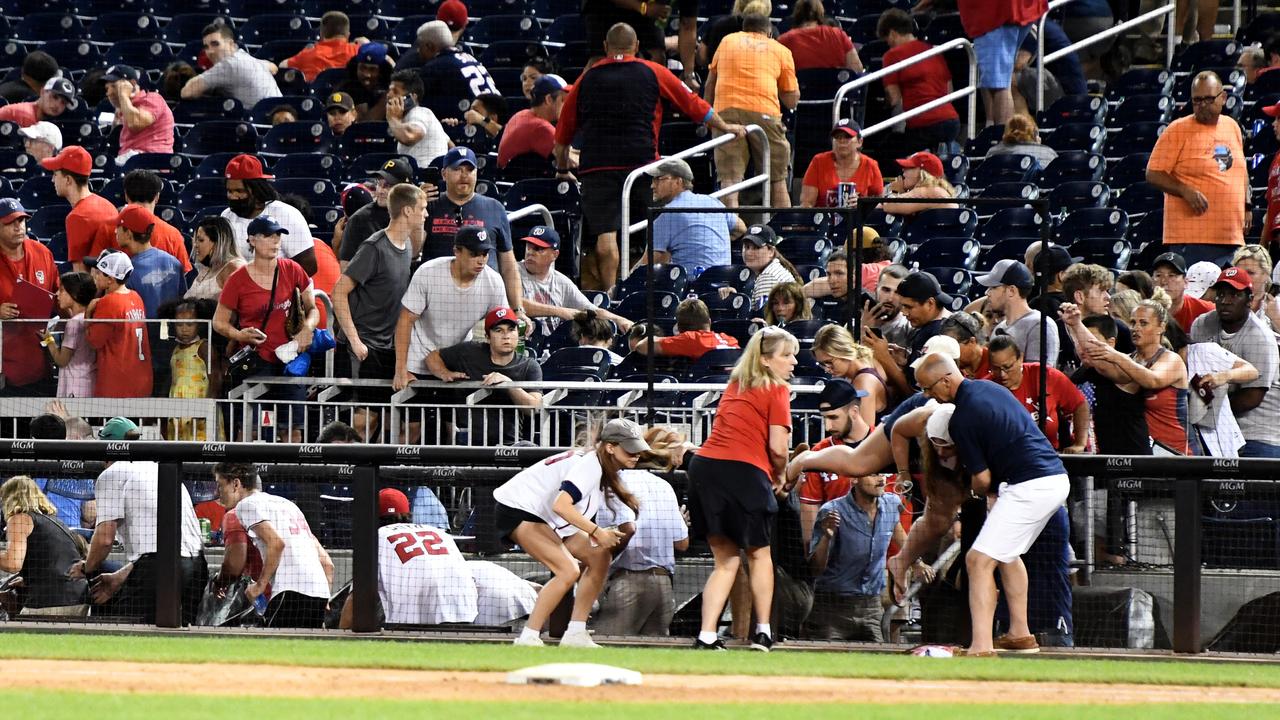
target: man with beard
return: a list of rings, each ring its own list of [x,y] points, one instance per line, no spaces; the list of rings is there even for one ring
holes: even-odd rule
[[[986,288],[989,309],[1003,313],[1005,318],[995,329],[995,334],[1006,334],[1012,337],[1025,358],[1025,362],[1047,362],[1051,368],[1056,364],[1059,353],[1058,343],[1059,335],[1057,324],[1051,320],[1045,334],[1045,348],[1041,348],[1040,338],[1042,315],[1040,311],[1031,309],[1028,303],[1028,298],[1034,286],[1034,279],[1026,266],[1013,258],[998,261],[991,271],[977,278],[978,283]]]
[[[299,211],[281,200],[270,180],[275,176],[265,174],[260,160],[253,155],[241,154],[231,159],[226,166],[226,191],[228,206],[220,215],[229,221],[242,258],[254,256],[248,241],[248,228],[251,221],[261,216],[269,216],[287,230],[280,249],[281,255],[295,261],[310,275],[316,274],[317,266],[311,231],[307,222]]]
[[[819,395],[817,407],[822,416],[827,436],[813,446],[812,450],[816,452],[832,446],[856,447],[871,434],[871,429],[863,419],[857,400],[866,395],[865,391],[857,390],[847,379],[837,378],[827,382]],[[812,471],[805,473],[798,489],[802,536],[806,549],[810,546],[814,525],[819,513],[819,508],[848,494],[853,481],[850,477],[837,472]]]

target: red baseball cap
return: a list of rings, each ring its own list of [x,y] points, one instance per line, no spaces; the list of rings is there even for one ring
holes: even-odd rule
[[[123,227],[136,234],[143,234],[156,225],[157,219],[153,213],[140,205],[129,205],[118,214],[117,227]]]
[[[1220,274],[1213,285],[1226,284],[1238,290],[1243,291],[1252,289],[1252,282],[1246,271],[1242,268],[1237,266],[1224,269]]]
[[[916,168],[924,170],[935,177],[944,177],[945,173],[944,167],[942,161],[932,153],[923,151],[915,153],[907,158],[903,159],[897,159],[896,161],[903,169]]]
[[[261,161],[254,155],[242,154],[234,157],[229,161],[226,167],[226,179],[242,180],[261,179],[274,179],[273,175],[264,173]]]
[[[1280,102],[1272,105],[1262,108],[1263,112],[1270,117],[1275,118],[1280,116]]]
[[[91,156],[83,147],[73,145],[65,148],[55,156],[40,161],[41,166],[47,170],[52,171],[60,170],[80,175],[88,176],[92,173],[93,165],[93,160]]]
[[[496,326],[503,323],[510,323],[518,327],[518,315],[513,309],[504,306],[500,306],[492,309],[486,313],[484,323],[485,331],[487,332]]]
[[[385,488],[380,491],[378,501],[379,514],[382,516],[393,515],[406,515],[410,514],[410,505],[408,500],[404,493],[399,490],[392,488]]]
[[[469,20],[466,6],[458,0],[446,0],[440,6],[437,12],[436,19],[442,21],[448,26],[450,30],[455,31],[466,26]]]

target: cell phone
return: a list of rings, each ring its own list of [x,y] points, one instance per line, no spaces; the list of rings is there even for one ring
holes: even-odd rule
[[[867,331],[878,338],[884,339],[883,331],[879,328],[875,327],[868,327]]]
[[[435,186],[438,188],[442,187],[442,176],[440,168],[433,166],[429,166],[423,170],[424,182]]]

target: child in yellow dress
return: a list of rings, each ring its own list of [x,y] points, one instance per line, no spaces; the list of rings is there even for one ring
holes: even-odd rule
[[[201,328],[207,328],[208,324],[199,322],[201,318],[195,301],[181,301],[174,308],[174,328],[176,345],[170,358],[171,374],[170,398],[206,399],[209,394],[208,355],[209,341],[201,336]],[[208,441],[207,421],[201,418],[184,417],[169,419],[168,437],[175,440],[196,441]]]

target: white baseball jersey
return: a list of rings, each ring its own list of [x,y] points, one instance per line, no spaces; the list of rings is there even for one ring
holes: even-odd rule
[[[266,521],[285,543],[277,569],[271,581],[273,595],[287,591],[292,591],[311,597],[328,599],[330,587],[321,562],[315,539],[303,514],[294,503],[282,497],[259,491],[246,496],[235,506],[236,516],[249,534],[265,563],[267,556],[266,542],[259,535],[259,525]]]
[[[624,470],[619,474],[623,483],[639,502],[641,510],[638,517],[617,498],[611,498],[597,517],[597,522],[605,526],[614,526],[631,521],[635,522],[636,531],[626,548],[614,561],[613,568],[641,571],[656,567],[664,568],[673,575],[675,571],[674,543],[688,539],[688,529],[684,522],[675,492],[666,480],[649,472],[640,470]]]
[[[399,523],[380,528],[378,534],[379,595],[387,624],[404,624],[472,623],[477,616],[477,599],[476,588],[464,558],[452,538],[446,531],[425,524]]]
[[[114,462],[101,473],[94,483],[98,522],[113,521],[117,522],[117,537],[123,546],[128,560],[133,563],[143,554],[155,553],[157,544],[158,464],[150,461]],[[181,539],[180,556],[185,557],[198,557],[203,546],[200,528],[187,488],[184,484],[181,489]]]
[[[588,519],[594,517],[603,504],[601,482],[602,469],[596,451],[586,451],[569,451],[546,459],[524,470],[495,490],[493,494],[495,500],[510,507],[528,512],[544,520],[562,537],[569,537],[580,531],[553,511],[554,500],[562,490],[574,498],[574,507]]]
[[[475,624],[495,626],[503,625],[528,615],[536,602],[537,594],[532,585],[509,570],[490,561],[473,560],[465,563],[473,578],[477,594],[477,609]]]

